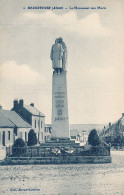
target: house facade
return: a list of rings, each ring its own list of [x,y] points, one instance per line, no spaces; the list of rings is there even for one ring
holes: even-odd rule
[[[25,121],[31,125],[31,127],[35,132],[37,136],[37,139],[39,143],[44,143],[45,141],[45,115],[42,113],[36,108],[35,107],[33,103],[32,103],[29,105],[25,105],[23,99],[18,100],[14,100],[14,104],[12,110],[19,114]]]
[[[2,110],[0,110],[0,146],[6,146],[13,145],[14,141],[14,129],[15,125],[2,113]]]
[[[3,114],[15,125],[14,130],[14,141],[18,138],[22,138],[26,143],[28,140],[28,134],[31,128],[31,125],[26,122],[26,121],[22,119],[22,117],[18,115],[15,111],[3,110]]]
[[[14,111],[4,110],[0,109],[0,145],[3,146],[12,146],[17,138],[21,138],[25,141],[28,141],[28,134],[31,128],[31,125],[30,125],[26,122]]]
[[[51,139],[52,128],[51,125],[46,125],[45,123],[45,142],[52,140]]]

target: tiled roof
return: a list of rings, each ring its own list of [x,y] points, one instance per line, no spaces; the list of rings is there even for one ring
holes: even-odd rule
[[[121,120],[121,123],[124,127],[124,115]]]
[[[11,127],[11,128],[16,126],[3,114],[2,110],[0,110],[0,127]]]
[[[33,106],[29,105],[24,105],[24,108],[27,110],[33,115],[39,116],[39,115],[43,117],[44,117],[46,116]]]
[[[4,110],[2,111],[5,116],[13,123],[18,127],[23,128],[31,128],[31,126],[18,115],[15,111]]]

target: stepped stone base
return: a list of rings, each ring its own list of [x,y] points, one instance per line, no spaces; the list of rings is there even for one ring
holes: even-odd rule
[[[9,157],[4,160],[5,161],[0,162],[0,165],[21,165],[32,164],[30,165],[37,164],[72,164],[83,163],[88,164],[86,163],[90,164],[111,163],[112,161],[112,160],[111,156],[84,156],[86,157],[80,156],[62,156],[60,157],[32,157],[34,158],[29,157],[25,158],[27,157]]]
[[[42,143],[41,146],[51,147],[55,146],[53,147],[64,146],[69,147],[80,146],[80,144],[79,143],[75,143],[75,141],[74,140],[70,140],[70,138],[65,138],[67,139],[62,138],[60,139],[50,139],[52,140],[45,142],[47,143]]]

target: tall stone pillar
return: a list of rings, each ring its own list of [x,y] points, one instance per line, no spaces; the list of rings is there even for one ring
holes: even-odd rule
[[[67,83],[66,76],[67,72],[63,70],[61,73],[62,74],[53,74],[52,79],[52,138],[55,139],[59,138],[60,139],[64,139],[69,138],[69,125],[68,112],[68,108],[67,91]]]
[[[69,127],[68,110],[67,91],[67,84],[66,77],[67,73],[66,69],[67,55],[67,48],[65,43],[61,37],[56,39],[54,44],[52,45],[50,57],[52,61],[52,68],[54,69],[52,79],[52,138],[55,139],[64,139],[68,138],[69,140]]]

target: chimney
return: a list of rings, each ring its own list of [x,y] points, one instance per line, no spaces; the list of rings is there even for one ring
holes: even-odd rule
[[[34,107],[34,103],[31,103],[30,106]]]
[[[24,102],[23,99],[20,99],[19,102],[20,107],[23,107]]]
[[[14,107],[14,109],[17,109],[18,105],[18,99],[16,99],[13,101]]]
[[[122,118],[124,115],[124,113],[122,113]]]
[[[2,106],[0,104],[0,110],[2,110]]]
[[[109,129],[111,126],[111,122],[109,122]]]

